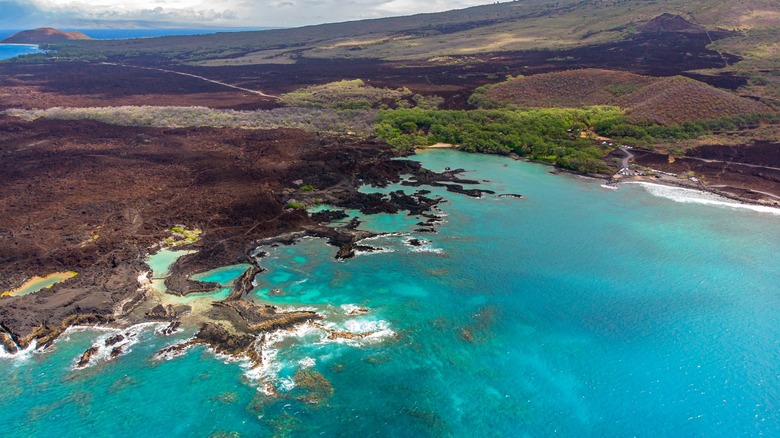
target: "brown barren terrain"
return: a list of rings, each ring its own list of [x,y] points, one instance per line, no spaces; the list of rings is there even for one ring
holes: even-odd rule
[[[39,28],[37,29],[24,31],[14,34],[0,42],[1,43],[28,44],[36,44],[53,43],[77,40],[90,40],[91,38],[83,33],[75,31],[73,32],[67,32],[52,28]]]
[[[378,182],[398,179],[398,173],[409,167],[403,162],[389,161],[395,154],[388,145],[351,138],[322,137],[294,130],[257,131],[218,129],[159,129],[120,127],[87,121],[80,122],[40,120],[28,123],[2,117],[0,123],[0,290],[12,290],[34,275],[69,270],[78,271],[78,277],[32,295],[0,298],[0,331],[9,334],[17,345],[25,346],[37,338],[39,347],[52,341],[68,324],[108,322],[130,310],[142,297],[138,276],[145,271],[144,258],[154,244],[171,235],[170,228],[178,224],[205,230],[196,248],[202,251],[177,273],[183,277],[224,264],[248,260],[245,253],[256,239],[307,229],[317,232],[318,226],[303,210],[289,209],[286,204],[290,198],[306,198],[306,193],[297,192],[295,180],[332,192],[317,192],[335,203],[346,202],[356,209],[368,202],[353,191],[359,180]],[[374,208],[398,210],[394,204],[385,202]],[[181,284],[185,293],[189,284],[175,279],[170,284]]]
[[[719,89],[696,80],[680,76],[659,78],[618,71],[594,69],[584,69],[542,74],[514,79],[498,85],[487,92],[486,97],[496,101],[514,104],[523,107],[579,107],[593,105],[613,105],[621,108],[634,117],[668,125],[691,121],[713,119],[731,115],[774,112],[769,106],[725,90]]]

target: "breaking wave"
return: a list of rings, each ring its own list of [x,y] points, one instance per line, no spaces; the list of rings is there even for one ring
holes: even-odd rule
[[[651,195],[667,199],[681,203],[690,203],[738,209],[780,215],[780,208],[750,204],[743,204],[715,194],[693,189],[643,182],[627,182],[624,184],[636,184],[641,186]]]

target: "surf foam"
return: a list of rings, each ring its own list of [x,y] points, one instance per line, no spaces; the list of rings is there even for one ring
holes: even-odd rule
[[[715,194],[698,190],[644,182],[627,182],[624,184],[636,184],[641,186],[651,195],[671,200],[675,202],[684,203],[689,203],[714,206],[735,209],[749,210],[762,213],[767,213],[776,215],[780,215],[780,208],[750,204],[743,204]]]

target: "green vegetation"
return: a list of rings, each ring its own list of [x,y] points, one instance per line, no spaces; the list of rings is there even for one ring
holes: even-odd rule
[[[641,89],[641,85],[637,84],[632,84],[611,84],[604,87],[604,89],[614,96],[617,97],[635,92]]]
[[[565,168],[587,173],[600,173],[612,171],[601,159],[614,148],[597,145],[591,140],[580,138],[580,132],[608,120],[620,120],[623,116],[619,109],[614,107],[594,107],[585,109],[486,110],[458,111],[444,111],[402,110],[380,111],[376,134],[401,150],[441,142],[456,144],[464,151],[500,154],[514,153],[535,160],[552,163]]]
[[[314,191],[314,186],[310,184],[308,184],[300,187],[300,190],[304,192],[310,192]]]
[[[714,50],[737,55],[742,58],[737,62],[719,70],[708,70],[702,72],[710,74],[729,73],[748,78],[748,85],[739,90],[745,94],[760,97],[764,102],[780,107],[780,15],[774,14],[766,16],[769,25],[765,27],[749,28],[743,32],[732,37],[717,41],[709,47]]]
[[[402,108],[417,107],[423,109],[436,109],[444,100],[437,96],[422,96],[414,93],[407,88],[392,89],[388,88],[378,88],[370,86],[360,79],[346,80],[320,85],[303,88],[280,96],[279,101],[283,105],[291,107],[316,108],[330,108],[346,110],[362,110],[384,108]]]
[[[730,131],[753,128],[763,123],[775,124],[780,123],[780,115],[776,113],[758,113],[751,114],[728,116],[716,119],[687,122],[676,125],[661,125],[645,121],[635,121],[622,116],[601,119],[593,127],[595,132],[603,136],[618,139],[627,144],[643,146],[661,141],[688,140],[715,132]]]
[[[293,209],[304,209],[306,208],[306,204],[302,202],[295,201],[291,201],[286,204],[286,208]]]
[[[73,108],[52,108],[44,110],[34,110],[12,109],[0,113],[28,120],[34,120],[40,118],[66,120],[94,120],[116,125],[131,126],[173,128],[196,127],[214,127],[256,129],[270,129],[287,128],[300,129],[311,132],[351,132],[361,135],[371,135],[376,117],[375,110],[333,110],[302,108],[279,108],[271,110],[246,111],[222,110],[200,107],[123,106],[119,107]]]
[[[170,231],[172,235],[163,240],[163,244],[167,247],[173,247],[191,244],[195,243],[199,240],[203,230],[197,228],[193,229],[189,229],[184,226],[178,225],[173,227],[172,227]]]
[[[515,153],[533,160],[548,162],[564,168],[586,173],[603,173],[612,171],[603,159],[617,145],[601,144],[580,134],[587,131],[592,131],[622,144],[649,147],[658,142],[693,139],[714,132],[754,127],[761,123],[780,123],[780,116],[776,114],[754,114],[724,117],[719,119],[685,123],[678,125],[661,125],[645,121],[634,121],[617,107],[591,107],[582,109],[486,109],[467,111],[427,111],[412,109],[380,111],[375,134],[401,150],[443,142],[457,145],[464,151],[498,154]]]

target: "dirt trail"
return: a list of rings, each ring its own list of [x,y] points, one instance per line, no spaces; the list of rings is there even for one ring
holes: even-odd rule
[[[748,167],[762,169],[767,169],[776,170],[780,171],[780,168],[768,166],[744,163],[732,161],[728,161],[712,159],[708,159],[696,157],[685,156],[680,158],[695,160],[704,162],[709,163],[723,163],[727,165],[745,166]]]
[[[278,96],[267,94],[261,91],[238,86],[218,81],[194,74],[165,69],[149,67],[145,67],[123,64],[106,62],[102,62],[101,64],[129,68],[133,68],[157,71],[191,77],[208,82],[231,88],[250,93],[264,97],[275,99],[278,99]]]

